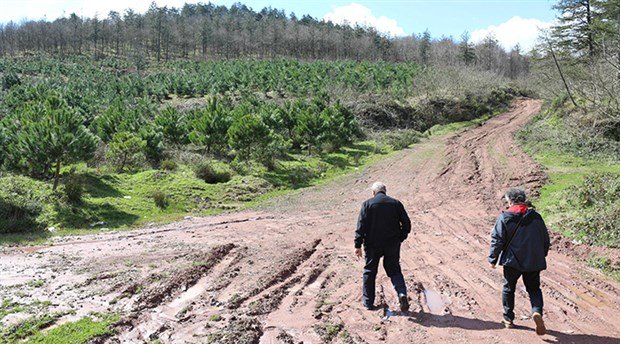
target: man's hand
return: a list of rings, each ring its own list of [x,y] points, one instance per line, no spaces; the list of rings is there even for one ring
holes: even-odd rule
[[[496,265],[495,267],[495,264],[490,264],[490,268],[493,269],[495,269]]]
[[[358,259],[362,258],[362,249],[360,248],[356,248],[355,251],[355,255]]]

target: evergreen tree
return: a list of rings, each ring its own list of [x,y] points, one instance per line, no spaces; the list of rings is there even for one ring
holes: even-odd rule
[[[205,153],[220,153],[227,148],[228,137],[228,133],[231,122],[231,117],[222,104],[214,99],[208,104],[207,108],[200,112],[198,116],[191,126],[195,129],[189,134],[189,139],[192,143],[205,147]]]
[[[553,8],[559,11],[558,20],[558,24],[552,28],[552,33],[558,47],[570,53],[584,54],[593,57],[596,53],[593,23],[598,14],[592,0],[560,0]]]
[[[50,94],[43,104],[33,103],[27,104],[18,112],[6,118],[4,122],[7,130],[7,152],[13,168],[26,171],[34,177],[43,178],[50,176],[50,172],[54,179],[54,189],[57,188],[62,164],[86,160],[92,157],[97,145],[97,138],[84,126],[82,117],[57,95]]]
[[[427,64],[429,61],[431,46],[431,35],[428,29],[422,34],[422,35],[419,48],[420,58],[422,63]]]
[[[144,152],[147,142],[134,133],[122,131],[114,135],[106,153],[106,157],[110,163],[117,167],[119,172],[123,172],[126,167],[135,167],[145,159]]]
[[[276,157],[281,154],[284,144],[282,138],[274,134],[258,115],[246,115],[238,118],[233,122],[228,131],[229,143],[230,147],[235,150],[239,159],[243,160],[254,159],[262,163],[270,170],[275,167]]]
[[[173,107],[168,106],[157,115],[154,123],[161,127],[165,141],[174,145],[182,145],[188,143],[188,126],[186,114],[181,113]]]
[[[465,63],[466,67],[467,66],[473,65],[476,59],[475,49],[473,44],[470,41],[470,36],[469,32],[465,31],[461,37],[461,42],[459,46],[461,60]]]

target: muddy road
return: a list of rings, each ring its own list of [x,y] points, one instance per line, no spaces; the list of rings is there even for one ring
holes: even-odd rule
[[[59,238],[49,247],[7,248],[0,253],[0,298],[51,301],[48,311],[74,310],[73,314],[62,317],[60,322],[74,320],[92,312],[118,312],[124,318],[116,327],[118,334],[103,341],[110,343],[148,342],[158,339],[165,343],[222,342],[300,343],[339,342],[351,343],[500,342],[618,343],[620,339],[620,284],[579,262],[558,239],[548,257],[549,269],[541,274],[548,334],[539,338],[534,332],[526,292],[520,281],[516,297],[516,328],[507,330],[501,326],[501,269],[491,270],[486,262],[490,229],[498,212],[503,208],[502,191],[511,186],[522,186],[534,192],[545,182],[545,175],[538,165],[518,148],[513,139],[513,134],[540,110],[540,101],[519,99],[508,112],[481,125],[449,137],[433,138],[389,157],[362,172],[280,198],[257,210],[200,218],[190,218],[177,223],[126,232]],[[411,215],[413,232],[402,247],[401,260],[412,306],[410,317],[390,311],[399,305],[389,279],[381,269],[377,282],[377,302],[384,302],[385,310],[365,311],[361,305],[362,262],[353,256],[353,237],[359,204],[370,196],[369,185],[379,179],[387,184],[389,194],[400,199]],[[12,314],[4,322],[17,322],[28,314]]]

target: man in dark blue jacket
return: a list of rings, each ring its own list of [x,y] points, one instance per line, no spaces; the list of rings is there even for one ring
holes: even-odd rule
[[[514,296],[518,279],[522,276],[527,291],[529,295],[534,320],[536,324],[536,334],[543,335],[546,331],[542,317],[543,313],[543,297],[540,287],[540,272],[546,269],[546,258],[550,245],[550,240],[547,228],[540,214],[530,207],[523,190],[514,188],[506,191],[505,198],[509,205],[508,211],[501,212],[491,233],[491,246],[488,260],[493,269],[498,262],[503,266],[504,279],[502,292],[503,314],[503,322],[506,328],[513,328],[514,315]]]
[[[355,253],[358,258],[362,258],[362,243],[365,251],[365,265],[363,275],[363,306],[370,310],[374,309],[375,283],[379,260],[383,256],[383,266],[393,285],[398,295],[401,311],[406,312],[409,308],[406,286],[401,270],[399,261],[400,255],[400,245],[407,237],[411,228],[410,220],[401,202],[386,195],[386,186],[380,182],[376,182],[371,187],[374,197],[364,202],[361,209],[355,234]]]

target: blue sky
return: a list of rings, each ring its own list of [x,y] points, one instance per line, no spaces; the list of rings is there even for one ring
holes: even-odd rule
[[[434,0],[340,1],[308,0],[300,1],[265,0],[247,0],[241,2],[256,10],[269,6],[295,13],[299,16],[308,14],[320,19],[329,19],[336,22],[360,23],[377,27],[378,30],[394,36],[399,36],[422,32],[428,29],[434,37],[447,36],[459,37],[466,30],[470,32],[474,40],[480,40],[491,31],[507,49],[517,43],[527,48],[532,45],[537,35],[537,27],[547,27],[557,14],[552,8],[555,1],[543,0]],[[152,0],[107,0],[103,1],[93,0],[1,0],[0,22],[18,21],[23,18],[38,19],[45,17],[51,19],[74,12],[87,16],[95,15],[106,16],[110,10],[122,11],[129,6],[140,12],[145,11]],[[187,0],[155,0],[158,4],[178,7]],[[238,0],[215,0],[214,3],[229,6]],[[186,2],[197,2],[192,0]]]

